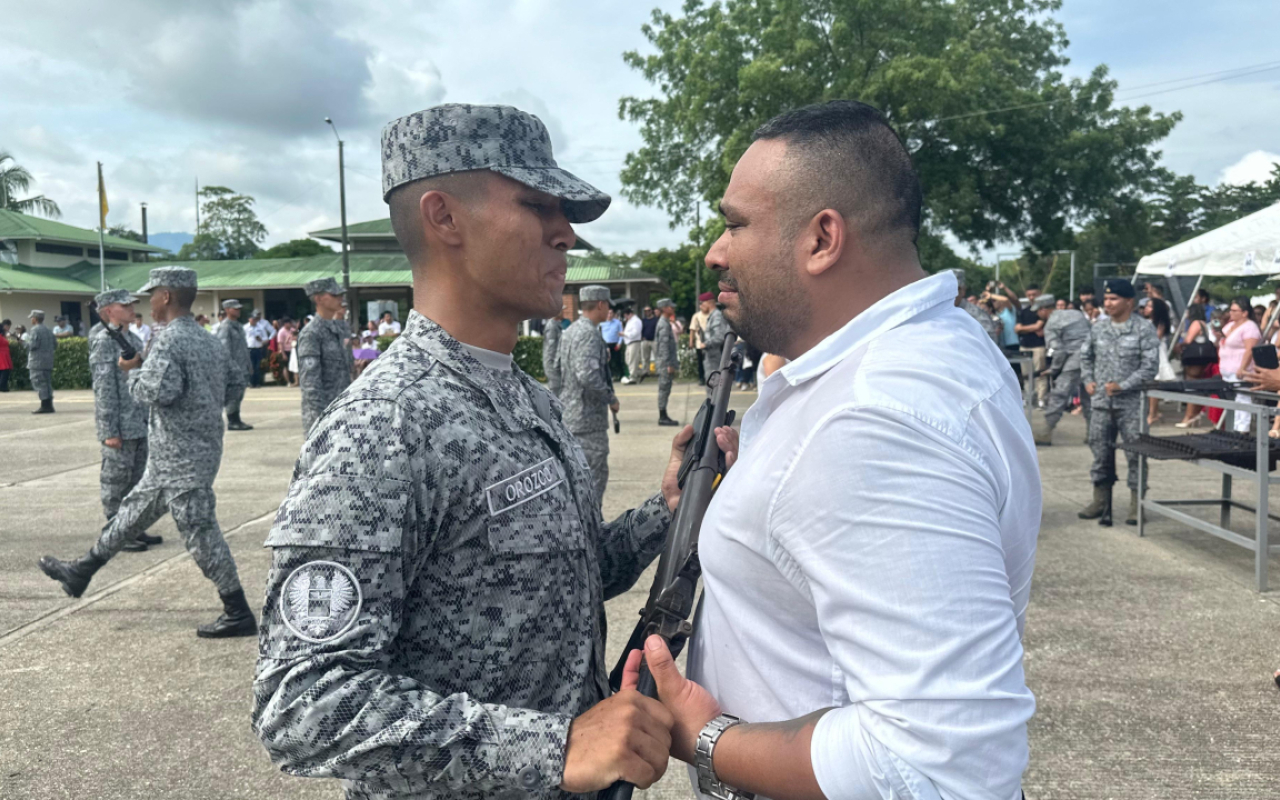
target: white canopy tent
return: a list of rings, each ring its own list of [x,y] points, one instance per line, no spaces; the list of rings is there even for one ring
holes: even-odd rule
[[[1167,277],[1188,276],[1231,276],[1238,277],[1280,274],[1280,204],[1276,204],[1174,246],[1142,258],[1138,263],[1137,274],[1160,275]]]

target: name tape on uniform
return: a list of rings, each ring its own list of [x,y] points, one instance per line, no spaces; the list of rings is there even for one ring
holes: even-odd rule
[[[565,479],[557,459],[549,458],[508,478],[490,486],[485,490],[491,516],[496,516],[537,497],[563,484]]]

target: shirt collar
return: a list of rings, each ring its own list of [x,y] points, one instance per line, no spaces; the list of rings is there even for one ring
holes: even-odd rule
[[[842,361],[855,350],[885,332],[895,328],[925,311],[947,302],[954,303],[959,288],[954,274],[948,270],[911,283],[886,296],[859,314],[844,326],[778,371],[789,385],[794,387],[821,375]]]

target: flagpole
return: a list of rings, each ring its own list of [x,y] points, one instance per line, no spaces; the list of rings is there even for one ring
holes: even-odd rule
[[[99,235],[100,243],[99,253],[100,269],[100,291],[104,293],[107,289],[105,275],[105,237],[104,233],[105,221],[105,216],[102,212],[102,207],[105,194],[102,179],[102,162],[97,163],[98,171],[99,185],[100,217]]]

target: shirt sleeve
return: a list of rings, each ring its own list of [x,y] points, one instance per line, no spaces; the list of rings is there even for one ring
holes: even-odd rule
[[[486,702],[465,693],[445,694],[389,669],[413,581],[415,557],[407,532],[433,525],[431,482],[445,478],[423,474],[425,439],[392,402],[364,400],[316,423],[327,430],[313,432],[266,544],[274,549],[261,627],[254,687],[253,727],[275,763],[292,775],[350,779],[377,793],[444,796],[466,789],[498,793],[512,789],[541,790],[534,796],[550,796],[561,781],[570,717]],[[285,584],[294,571],[314,562],[328,562],[349,570],[358,583],[359,609],[348,627],[332,636],[300,637],[286,618]]]
[[[816,430],[779,491],[769,522],[774,564],[813,600],[818,628],[836,665],[836,678],[848,700],[822,717],[811,742],[811,757],[816,778],[827,797],[1000,800],[1015,799],[1028,758],[1027,723],[1035,703],[1025,684],[1017,619],[1000,534],[1001,488],[977,452],[904,413],[878,409],[841,410]],[[857,502],[836,502],[853,486],[857,487]]]
[[[98,442],[104,442],[108,439],[120,437],[121,400],[118,394],[121,388],[118,379],[118,366],[112,352],[99,338],[95,337],[90,344],[90,366],[95,403],[95,423]]]
[[[134,400],[145,405],[166,406],[174,402],[183,393],[184,381],[181,368],[173,363],[169,357],[161,339],[161,344],[153,349],[141,366],[128,372],[128,389]]]
[[[665,499],[660,491],[637,508],[627,511],[611,523],[603,526],[598,548],[598,553],[604,598],[608,600],[629,590],[648,566],[663,549],[672,516]]]
[[[1085,337],[1080,350],[1081,375],[1082,383],[1086,385],[1095,382],[1094,375],[1095,332],[1097,329],[1091,325],[1089,334]]]
[[[586,343],[580,340],[574,344],[585,350],[581,358],[575,359],[574,364],[577,380],[583,391],[584,399],[588,402],[610,404],[616,399],[611,382],[605,379],[605,363],[602,357],[602,341]]]
[[[1139,327],[1139,338],[1141,347],[1140,364],[1137,370],[1124,378],[1119,384],[1123,391],[1132,391],[1137,389],[1145,382],[1154,380],[1159,370],[1159,355],[1161,344],[1154,327],[1148,323]]]

